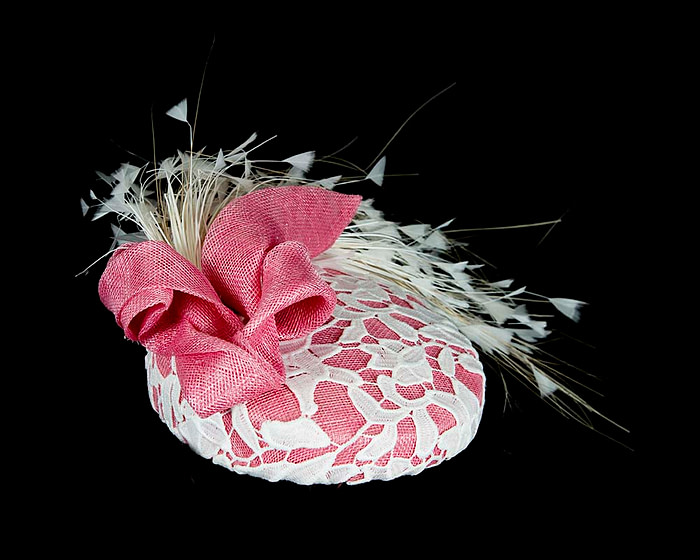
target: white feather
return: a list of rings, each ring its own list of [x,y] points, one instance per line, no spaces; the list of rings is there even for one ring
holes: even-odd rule
[[[382,157],[372,168],[368,174],[366,178],[370,180],[379,186],[381,186],[383,182],[386,163],[386,157]]]
[[[509,329],[499,328],[483,323],[475,323],[468,325],[462,326],[462,332],[468,336],[471,340],[477,344],[487,353],[491,353],[497,351],[507,354],[512,343],[513,332]]]
[[[496,300],[497,301],[485,301],[482,305],[486,310],[493,318],[497,323],[501,324],[507,319],[511,317],[513,311],[511,307],[504,303]]]
[[[180,121],[187,123],[187,99],[185,98],[166,112],[166,116],[167,115]]]
[[[314,160],[315,155],[315,151],[309,151],[295,155],[283,160],[284,163],[289,163],[294,168],[300,170],[305,173],[309,171]]]
[[[500,288],[506,288],[510,287],[514,280],[512,279],[508,279],[499,281],[495,282],[491,282],[492,286]]]
[[[511,329],[513,333],[516,337],[529,343],[535,343],[539,341],[543,337],[539,335],[536,331],[530,328],[524,329],[518,328]],[[528,353],[528,350],[522,350]]]
[[[563,314],[576,322],[580,319],[580,308],[587,303],[581,301],[567,298],[548,298],[551,303]]]
[[[428,224],[417,223],[398,227],[400,228],[398,229],[415,241],[422,239],[426,236],[430,228]]]
[[[143,233],[136,233],[130,234],[125,232],[115,224],[112,224],[111,227],[113,234],[113,239],[117,245],[121,245],[127,242],[137,242],[144,241],[146,238]]]
[[[226,163],[225,158],[223,152],[224,151],[220,149],[218,153],[216,162],[214,168],[215,171],[218,171],[226,167]]]
[[[511,298],[512,298],[525,292],[526,288],[527,287],[523,286],[509,293],[506,297]]]
[[[113,212],[126,215],[131,214],[131,209],[126,202],[123,193],[111,197],[102,203],[93,216],[92,221],[94,221],[108,214]]]
[[[437,260],[434,264],[438,267],[446,272],[456,279],[464,275],[464,271],[469,268],[468,261],[455,262],[447,261]]]
[[[257,133],[253,133],[246,141],[233,150],[229,152],[226,158],[227,160],[235,155],[242,153],[245,147],[246,147],[257,138]],[[236,161],[239,161],[240,158],[236,157]]]
[[[338,175],[321,180],[316,183],[320,186],[329,189],[333,189],[338,182],[342,179],[342,175]]]
[[[140,168],[133,165],[126,163],[128,164],[122,164],[112,175],[113,179],[118,183],[125,183],[129,185],[133,184],[138,176],[139,171],[140,173]]]
[[[423,242],[424,245],[432,249],[437,249],[443,251],[449,247],[449,243],[443,233],[436,228]]]
[[[548,396],[555,392],[560,387],[549,378],[549,377],[545,375],[537,368],[533,364],[532,369],[534,376],[536,382],[541,396],[544,397]]]
[[[112,176],[106,174],[99,171],[96,171],[96,173],[100,179],[107,183],[111,185],[113,181]]]
[[[287,173],[288,179],[296,183],[300,183],[306,179],[306,173],[303,169],[293,166]]]
[[[449,220],[440,225],[435,228],[436,230],[440,230],[443,229],[448,226],[454,222],[454,218],[453,218]]]
[[[533,332],[533,336],[536,338],[545,338],[550,333],[546,329],[547,323],[544,321],[536,321],[531,318],[526,309],[525,305],[520,305],[512,312],[511,318],[530,328]]]

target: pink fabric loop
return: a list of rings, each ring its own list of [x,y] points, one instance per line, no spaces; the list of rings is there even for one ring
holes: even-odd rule
[[[261,281],[262,293],[255,312],[245,327],[247,337],[253,337],[267,320],[274,317],[280,338],[286,339],[299,337],[311,331],[326,322],[336,303],[336,294],[328,284],[320,278],[314,269],[307,248],[299,242],[288,241],[276,246],[268,253],[263,263]]]
[[[313,187],[280,187],[260,190],[235,200],[222,211],[211,226],[203,245],[201,271],[164,242],[149,241],[124,245],[110,259],[99,283],[100,297],[128,338],[137,341],[156,354],[175,358],[177,374],[185,397],[197,414],[203,417],[225,410],[262,393],[280,387],[284,380],[284,368],[279,349],[279,339],[299,337],[322,325],[330,317],[336,301],[335,292],[314,270],[310,259],[331,246],[354,215],[361,197],[345,195]]]

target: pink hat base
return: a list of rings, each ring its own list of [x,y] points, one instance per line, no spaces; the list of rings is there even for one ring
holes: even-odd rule
[[[257,476],[272,481],[286,480],[301,484],[354,484],[418,473],[458,454],[475,436],[483,410],[485,382],[482,366],[470,341],[440,312],[394,284],[326,268],[318,273],[335,290],[338,300],[329,321],[302,338],[280,343],[287,379],[279,389],[272,390],[205,418],[198,416],[182,396],[178,375],[174,375],[174,361],[148,352],[146,362],[151,403],[168,428],[195,452],[235,472]]]

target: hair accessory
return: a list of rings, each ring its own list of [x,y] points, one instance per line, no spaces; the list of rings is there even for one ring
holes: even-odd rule
[[[145,364],[152,406],[173,434],[199,454],[235,472],[305,484],[357,483],[414,474],[455,456],[475,437],[485,402],[485,376],[479,353],[495,356],[554,403],[562,393],[586,409],[587,404],[567,388],[537,356],[536,341],[548,335],[545,322],[531,317],[519,297],[526,289],[510,289],[511,281],[489,282],[476,274],[479,265],[449,260],[448,251],[455,245],[444,232],[448,223],[434,228],[425,224],[403,225],[387,220],[371,201],[332,190],[358,180],[337,176],[317,181],[305,178],[316,156],[310,151],[277,162],[284,171],[271,170],[275,162],[253,160],[255,134],[235,150],[210,157],[192,150],[164,160],[154,168],[123,165],[110,176],[100,174],[112,190],[106,199],[90,193],[97,206],[93,220],[113,212],[118,217],[111,256],[99,283],[99,296],[127,337],[146,348]],[[540,297],[576,321],[582,301]],[[384,157],[362,179],[382,183],[385,163]],[[188,124],[186,100],[167,113]],[[137,231],[125,232],[120,224],[135,223]]]

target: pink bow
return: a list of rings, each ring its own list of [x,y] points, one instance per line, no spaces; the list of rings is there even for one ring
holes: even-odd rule
[[[201,271],[164,242],[154,241],[126,244],[111,257],[99,282],[99,296],[128,336],[158,355],[175,358],[177,372],[184,396],[198,415],[205,417],[280,386],[286,377],[279,347],[279,340],[299,337],[326,323],[336,303],[336,293],[315,271],[310,260],[329,248],[354,216],[362,197],[340,194],[320,188],[295,186],[262,189],[235,200],[223,209],[211,225],[202,247]]]

